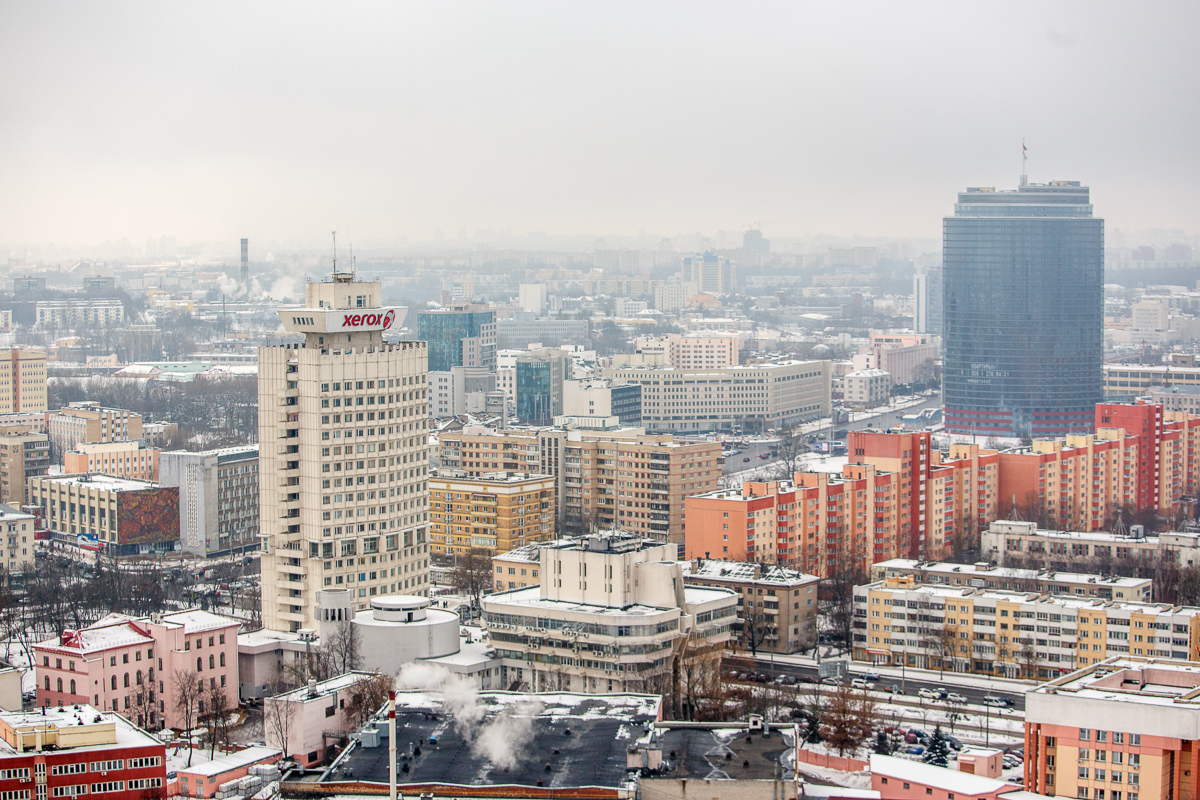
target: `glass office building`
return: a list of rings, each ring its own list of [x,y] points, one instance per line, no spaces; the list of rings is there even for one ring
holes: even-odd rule
[[[417,339],[428,343],[428,371],[433,372],[448,372],[453,367],[480,367],[491,370],[495,367],[496,331],[494,312],[481,305],[464,305],[451,308],[419,312],[417,316]]]
[[[970,188],[959,194],[954,216],[944,218],[943,281],[944,367],[943,380],[946,431],[958,433],[1006,437],[1052,437],[1093,430],[1094,405],[1102,400],[1103,312],[1103,220],[1093,217],[1088,188],[1072,180],[1030,185],[1023,181],[1017,190],[998,192],[991,188]]]

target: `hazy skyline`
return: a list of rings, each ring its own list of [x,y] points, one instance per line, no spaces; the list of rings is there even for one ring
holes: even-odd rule
[[[570,234],[730,230],[761,222],[768,236],[849,235],[938,238],[957,191],[969,185],[1016,187],[1022,137],[1030,147],[1029,180],[1078,179],[1091,187],[1095,211],[1112,228],[1200,228],[1200,154],[1197,150],[1200,6],[1194,3],[697,4],[85,3],[5,2],[0,11],[0,242],[91,242],[172,234],[183,240],[314,239],[337,227],[360,241],[492,229]]]

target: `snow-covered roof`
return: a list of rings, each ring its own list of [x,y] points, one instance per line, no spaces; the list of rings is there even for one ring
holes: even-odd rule
[[[199,609],[188,610],[164,615],[161,623],[168,627],[175,627],[182,626],[186,634],[235,626],[241,624],[236,620]]]
[[[178,771],[189,775],[210,776],[216,776],[226,772],[250,766],[257,763],[269,760],[279,760],[282,756],[282,750],[261,746],[252,746],[242,750],[222,756],[205,762],[195,763],[190,767],[186,767]]]
[[[979,795],[998,792],[1010,787],[1015,790],[1021,788],[1006,781],[967,773],[956,770],[884,755],[873,754],[870,758],[870,767],[872,774],[911,782],[952,792],[973,795]]]
[[[796,570],[774,565],[759,565],[755,563],[706,559],[696,559],[691,561],[682,562],[684,577],[718,580],[727,582],[768,583],[784,585],[800,584],[820,581],[819,577]]]
[[[59,637],[46,640],[35,645],[38,649],[50,649],[71,651],[82,655],[116,648],[148,644],[152,645],[155,641],[149,634],[127,617],[111,615],[88,627],[78,630],[66,630]]]

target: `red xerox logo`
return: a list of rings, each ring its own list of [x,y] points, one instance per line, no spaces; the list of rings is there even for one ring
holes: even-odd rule
[[[351,327],[374,326],[379,325],[384,329],[389,328],[394,321],[395,313],[393,308],[384,314],[375,313],[363,314],[344,314],[343,327]]]

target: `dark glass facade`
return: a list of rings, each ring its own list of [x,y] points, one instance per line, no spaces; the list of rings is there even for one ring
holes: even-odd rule
[[[1102,400],[1103,315],[1103,220],[1092,217],[1088,188],[1076,182],[1055,182],[1045,185],[1023,185],[1014,192],[972,188],[961,194],[953,216],[944,219],[943,278],[945,428],[949,432],[1006,437],[1048,437],[1093,430],[1095,404]]]
[[[494,326],[494,311],[468,311],[446,310],[440,311],[419,312],[417,316],[417,339],[428,343],[428,371],[447,371],[456,366],[486,366],[487,353],[482,354],[484,361],[480,364],[464,363],[463,339],[484,340],[487,326]],[[491,333],[492,356],[494,360],[494,329]]]

